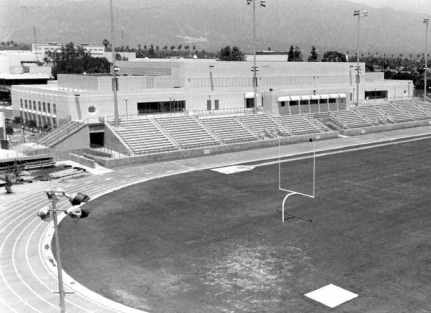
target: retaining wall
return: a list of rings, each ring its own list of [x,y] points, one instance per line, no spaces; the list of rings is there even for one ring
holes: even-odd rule
[[[216,146],[194,149],[177,151],[155,154],[146,155],[115,159],[106,159],[95,156],[91,156],[91,158],[99,163],[103,166],[108,168],[112,168],[129,165],[164,161],[197,157],[208,155],[227,153],[247,150],[264,148],[278,146],[280,141],[282,145],[298,143],[307,141],[311,138],[314,140],[320,140],[334,138],[338,137],[339,133],[337,132],[318,133],[317,134],[285,137],[250,142],[233,144]]]

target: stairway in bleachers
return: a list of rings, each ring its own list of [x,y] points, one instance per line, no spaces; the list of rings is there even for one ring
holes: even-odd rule
[[[263,137],[270,132],[274,132],[275,134],[279,134],[284,136],[288,136],[289,134],[288,130],[265,114],[255,114],[251,115],[238,116],[236,117],[239,121],[251,130],[255,135],[259,137]]]
[[[159,153],[162,152],[177,150],[176,146],[150,119],[144,118],[132,118],[119,121],[119,126],[116,130],[120,137],[124,140],[134,153],[139,154]]]
[[[295,135],[299,135],[314,134],[324,132],[330,130],[322,124],[318,125],[317,123],[303,115],[285,115],[283,116],[275,117],[276,120],[283,125],[284,128],[287,129],[290,134]]]
[[[388,119],[392,120],[393,122],[398,123],[414,121],[415,119],[407,113],[402,110],[399,109],[394,105],[390,103],[381,103],[383,104],[376,105],[375,108],[386,115]]]
[[[392,103],[395,107],[411,116],[416,120],[424,120],[431,119],[431,113],[427,112],[423,109],[418,106],[415,105],[406,101],[400,100],[398,101],[393,101]]]
[[[181,115],[177,116],[161,117],[156,117],[154,120],[178,143],[181,148],[185,149],[189,149],[203,147],[208,146],[219,145],[220,141],[211,134],[210,131],[205,128],[196,120],[192,116],[186,115]]]
[[[237,143],[242,142],[253,141],[257,140],[257,137],[240,123],[234,117],[230,116],[224,116],[226,117],[208,118],[201,118],[200,120],[217,136],[226,144]]]
[[[342,128],[346,129],[361,128],[373,126],[370,122],[365,119],[353,110],[349,111],[338,111],[330,112],[329,114],[331,118],[336,124]]]
[[[362,116],[372,124],[376,126],[391,123],[394,121],[388,120],[387,115],[376,109],[377,108],[373,105],[366,105],[364,106],[360,106],[353,109],[355,111],[360,115]]]

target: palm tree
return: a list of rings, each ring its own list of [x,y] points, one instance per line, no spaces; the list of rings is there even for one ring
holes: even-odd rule
[[[180,55],[180,51],[182,47],[182,44],[179,44],[178,47],[178,55]]]

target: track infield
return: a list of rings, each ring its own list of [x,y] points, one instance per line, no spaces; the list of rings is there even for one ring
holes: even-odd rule
[[[431,312],[431,305],[427,299],[431,291],[431,212],[429,208],[431,179],[431,139],[321,157],[316,161],[316,199],[294,196],[287,201],[287,213],[313,219],[311,223],[299,218],[288,219],[282,224],[280,209],[285,193],[278,191],[278,164],[256,167],[252,170],[228,175],[209,170],[200,171],[153,180],[117,191],[91,201],[87,206],[92,212],[90,217],[76,223],[66,219],[60,225],[63,266],[69,275],[90,289],[114,300],[136,308],[155,313],[248,312]],[[329,284],[333,284],[355,293],[358,297],[332,309],[303,295]],[[296,181],[300,183],[306,161],[288,162]]]

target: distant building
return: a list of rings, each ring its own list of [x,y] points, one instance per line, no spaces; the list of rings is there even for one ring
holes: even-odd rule
[[[46,84],[51,78],[51,67],[47,66],[39,66],[37,56],[30,51],[24,51],[12,50],[8,51],[0,51],[0,101],[10,101],[11,85],[19,85]]]
[[[60,52],[63,45],[64,44],[50,43],[48,44],[32,44],[32,50],[33,54],[35,54],[38,59],[42,61],[45,56],[46,52],[50,51],[51,52]],[[85,52],[89,53],[92,57],[105,57],[105,47],[103,46],[95,46],[84,43],[85,44],[75,45],[77,47],[81,47],[83,48]]]

